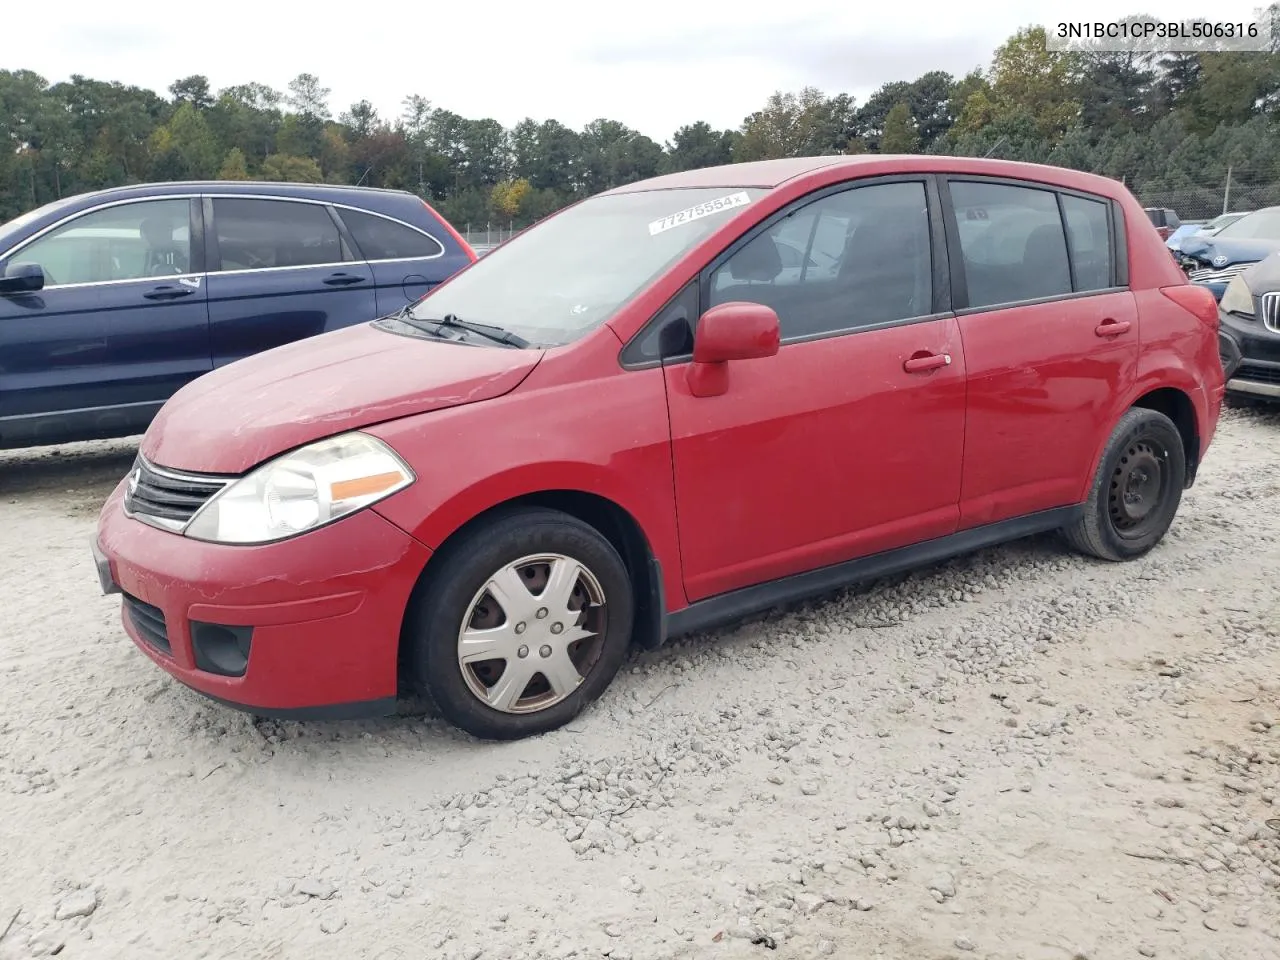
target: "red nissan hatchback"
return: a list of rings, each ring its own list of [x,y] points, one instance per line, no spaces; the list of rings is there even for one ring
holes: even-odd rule
[[[1116,181],[1062,169],[982,159],[861,156],[788,159],[690,171],[625,186],[575,204],[501,246],[398,314],[246,358],[198,379],[167,402],[144,437],[136,465],[103,507],[94,549],[104,591],[123,593],[123,627],[151,660],[197,691],[260,715],[301,717],[391,713],[399,690],[416,688],[458,726],[484,738],[515,738],[560,727],[606,689],[633,641],[647,645],[799,598],[1014,538],[1059,528],[1077,550],[1111,561],[1138,558],[1162,540],[1215,432],[1223,391],[1213,295],[1185,280],[1138,202]]]

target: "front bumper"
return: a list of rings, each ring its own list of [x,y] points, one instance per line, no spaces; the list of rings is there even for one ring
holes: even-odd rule
[[[1268,331],[1259,320],[1249,320],[1219,310],[1219,351],[1223,366],[1227,392],[1280,400],[1280,334]]]
[[[220,702],[264,716],[300,718],[376,715],[393,712],[397,693],[397,660],[402,619],[412,590],[431,551],[369,508],[292,540],[257,546],[216,545],[193,540],[129,519],[122,510],[123,482],[103,506],[93,549],[104,593],[122,593],[122,620],[126,633],[151,660],[184,684]]]

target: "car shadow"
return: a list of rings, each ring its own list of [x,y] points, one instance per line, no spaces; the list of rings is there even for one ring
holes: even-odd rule
[[[1225,400],[1225,405],[1224,413],[1245,418],[1250,421],[1265,425],[1269,427],[1280,427],[1280,402],[1243,395],[1228,395]]]
[[[128,470],[136,454],[138,438],[122,439],[13,450],[0,450],[0,502],[34,501],[56,497],[60,505],[78,513],[88,508],[97,509]]]

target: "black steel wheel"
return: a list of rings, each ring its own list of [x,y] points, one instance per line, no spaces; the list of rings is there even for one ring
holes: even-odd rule
[[[1079,519],[1063,531],[1071,544],[1085,554],[1111,561],[1132,560],[1150,551],[1166,534],[1179,508],[1186,475],[1186,455],[1182,438],[1175,424],[1161,412],[1144,408],[1134,408],[1127,411],[1113,430]]]

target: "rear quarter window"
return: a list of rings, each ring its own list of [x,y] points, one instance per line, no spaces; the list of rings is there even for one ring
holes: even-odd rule
[[[364,258],[370,260],[421,259],[436,257],[444,252],[444,246],[434,238],[400,223],[383,217],[349,209],[339,209],[339,215],[350,231]]]

